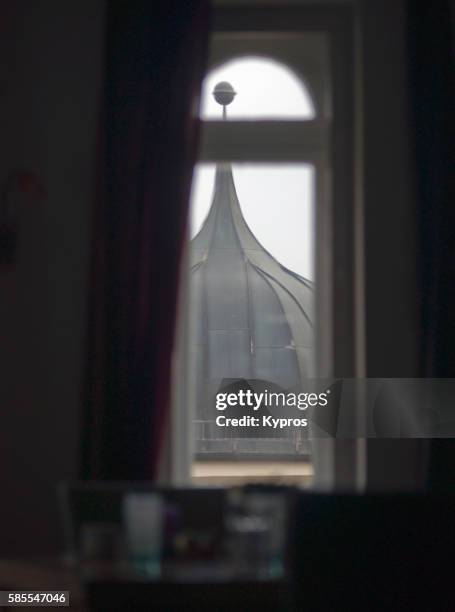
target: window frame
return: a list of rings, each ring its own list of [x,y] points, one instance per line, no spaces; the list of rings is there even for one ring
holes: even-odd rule
[[[284,58],[280,42],[287,38],[312,33],[323,34],[328,39],[331,89],[331,103],[316,104],[316,119],[294,121],[282,120],[253,121],[243,120],[225,122],[209,120],[202,121],[199,161],[297,162],[310,163],[315,166],[317,215],[316,266],[316,310],[320,315],[317,322],[317,368],[319,376],[354,377],[362,372],[362,364],[359,322],[356,318],[356,297],[360,292],[356,249],[361,242],[355,205],[354,166],[354,123],[353,54],[354,50],[353,11],[348,7],[315,8],[311,7],[242,7],[217,7],[212,34],[214,43],[207,72],[219,64],[242,54],[242,42],[249,36],[268,48],[268,56],[293,68],[308,82],[296,56]],[[182,411],[191,392],[186,374],[188,365],[183,347],[187,346],[188,331],[184,316],[179,316],[179,322],[174,381],[175,402],[171,423],[171,479],[178,484],[189,484],[192,453],[188,433],[189,410]],[[343,487],[358,488],[361,484],[364,459],[360,440],[335,440],[327,438],[316,440],[314,456],[316,488],[330,489]],[[184,314],[188,285],[188,274],[182,273],[180,312]],[[354,406],[354,418],[361,418],[358,409]],[[182,270],[186,270],[187,257],[185,255]],[[315,97],[324,100],[324,91]]]

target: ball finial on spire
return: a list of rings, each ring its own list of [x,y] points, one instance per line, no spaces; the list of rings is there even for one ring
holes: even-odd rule
[[[223,81],[218,83],[215,87],[213,91],[213,95],[217,103],[224,107],[230,104],[233,100],[236,95],[236,93],[234,89],[230,83]]]

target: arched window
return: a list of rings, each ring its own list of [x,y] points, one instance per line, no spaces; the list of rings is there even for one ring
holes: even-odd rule
[[[313,24],[311,31],[299,30],[291,19],[283,31],[255,32],[256,24],[246,18],[244,32],[230,32],[229,27],[213,37],[209,68],[202,87],[199,114],[202,129],[198,164],[195,168],[191,201],[188,264],[184,271],[176,384],[178,389],[173,434],[179,440],[178,465],[199,482],[227,483],[219,474],[226,474],[227,464],[236,467],[230,476],[237,482],[262,479],[254,460],[261,458],[264,467],[281,479],[286,472],[287,482],[308,482],[319,440],[312,440],[308,429],[291,428],[278,434],[266,429],[221,428],[217,423],[216,395],[241,381],[260,381],[270,388],[298,392],[306,381],[317,376],[330,376],[332,371],[335,324],[338,359],[341,359],[340,340],[348,327],[334,311],[332,296],[334,263],[339,259],[345,265],[346,242],[343,237],[333,240],[333,216],[346,213],[346,173],[342,169],[339,144],[336,165],[332,165],[332,142],[340,142],[341,122],[333,129],[334,108],[332,67],[339,64],[332,54],[328,37]],[[231,84],[236,96],[223,110],[212,94],[218,83]],[[255,416],[250,408],[229,409],[221,414],[228,417]],[[288,417],[303,416],[296,408],[274,407],[269,410]],[[341,205],[335,210],[332,203],[335,188]],[[345,268],[338,268],[338,287]],[[344,304],[344,294],[339,291],[338,296]]]
[[[284,120],[306,120],[313,119],[316,115],[314,103],[303,81],[288,67],[282,63],[270,58],[246,56],[230,60],[212,69],[204,80],[202,90],[200,118],[204,120],[221,118],[220,107],[213,98],[212,93],[214,88],[217,83],[226,81],[232,83],[238,94],[235,101],[229,110],[227,119],[244,120],[263,120],[267,119]]]
[[[310,451],[308,427],[290,427],[279,431],[267,426],[266,416],[299,417],[298,409],[279,405],[259,410],[253,425],[226,427],[224,416],[219,415],[215,397],[244,384],[282,392],[301,393],[305,381],[315,373],[314,332],[314,165],[307,163],[256,163],[253,157],[241,165],[226,159],[196,168],[191,205],[190,273],[189,282],[189,345],[192,358],[190,373],[194,381],[194,446],[198,462],[208,461],[215,454],[226,459],[250,459],[258,454],[269,455],[272,461],[299,456],[308,458]],[[307,122],[316,118],[314,104],[302,80],[284,64],[270,58],[245,56],[232,59],[213,68],[204,81],[202,92],[201,119],[213,122],[220,139],[222,129],[228,136],[236,121],[242,122],[240,129],[254,122],[273,122],[279,127],[283,121]],[[228,418],[251,416],[251,408],[238,406],[229,411]],[[270,142],[270,161],[275,157],[273,138]]]

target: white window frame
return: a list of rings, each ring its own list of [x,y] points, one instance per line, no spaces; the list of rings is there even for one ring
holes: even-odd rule
[[[355,316],[355,307],[361,291],[359,274],[357,268],[360,225],[355,208],[354,161],[353,14],[347,7],[329,8],[300,7],[223,7],[215,10],[212,51],[207,71],[235,57],[261,54],[282,62],[300,74],[313,95],[318,101],[315,119],[307,121],[203,121],[199,162],[236,161],[285,163],[290,162],[311,163],[315,168],[317,180],[316,189],[317,224],[316,258],[317,364],[318,375],[324,377],[353,377],[362,375],[362,356],[359,321]],[[190,436],[192,418],[187,399],[191,394],[188,376],[188,356],[184,353],[188,343],[187,307],[188,277],[185,257],[182,276],[179,325],[175,366],[173,411],[170,432],[170,474],[174,484],[189,484],[193,451]],[[361,488],[364,471],[364,454],[361,440],[334,440],[329,438],[316,440],[313,458],[315,469],[315,486],[320,489]],[[311,90],[312,83],[317,88],[318,78],[312,80],[308,70],[310,64],[318,74],[318,56],[311,57],[311,45],[304,45],[314,34],[326,36],[329,50],[328,72],[322,80],[327,79],[321,90]],[[286,40],[295,42],[300,36],[301,44],[285,44]]]

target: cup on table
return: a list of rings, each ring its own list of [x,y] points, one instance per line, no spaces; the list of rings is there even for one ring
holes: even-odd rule
[[[123,519],[126,553],[129,564],[136,570],[150,577],[158,577],[161,572],[161,557],[163,542],[163,501],[161,495],[154,493],[132,493],[126,495],[123,501]]]

